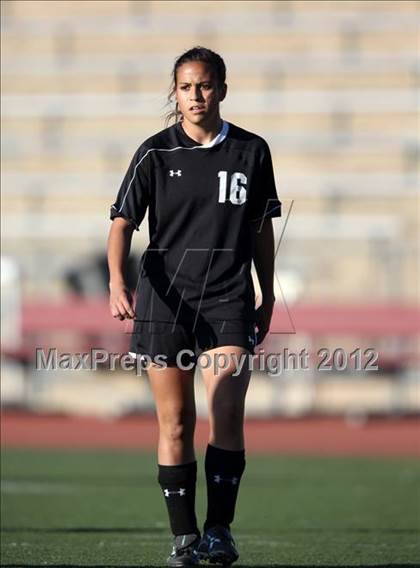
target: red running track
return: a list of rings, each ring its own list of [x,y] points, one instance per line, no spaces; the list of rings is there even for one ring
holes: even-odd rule
[[[342,418],[315,418],[246,420],[246,450],[255,453],[270,453],[336,455],[420,456],[420,418],[388,418],[372,419],[360,424],[350,423]],[[3,447],[14,448],[69,448],[80,449],[84,448],[135,449],[156,449],[158,435],[156,419],[154,415],[109,419],[30,414],[21,412],[5,412],[1,415],[1,441]],[[207,421],[198,420],[195,439],[197,449],[203,450],[207,444],[208,434]]]

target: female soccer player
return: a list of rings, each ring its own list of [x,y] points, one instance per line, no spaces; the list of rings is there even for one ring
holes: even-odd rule
[[[202,558],[228,566],[239,557],[229,529],[233,519],[240,480],[245,468],[245,454],[243,428],[245,399],[252,367],[248,362],[240,368],[236,363],[244,356],[253,357],[255,345],[261,343],[268,331],[275,299],[273,290],[274,242],[271,217],[281,216],[281,205],[277,197],[270,150],[263,138],[221,119],[219,106],[227,92],[225,64],[220,56],[211,50],[198,46],[186,52],[175,61],[170,101],[175,97],[176,106],[168,118],[175,117],[175,123],[145,140],[135,153],[111,210],[112,223],[108,243],[108,258],[110,274],[110,309],[113,317],[134,319],[130,353],[149,361],[147,371],[156,405],[159,426],[158,477],[167,506],[170,524],[174,537],[172,551],[167,561],[169,566],[196,566]],[[200,368],[207,391],[210,433],[205,458],[207,489],[207,515],[201,536],[195,513],[195,492],[197,468],[193,441],[196,417],[194,393],[194,370],[201,360]],[[148,207],[150,242],[141,259],[135,308],[124,278],[124,271],[134,229],[138,229]],[[262,293],[262,302],[257,310],[251,270],[254,261]],[[215,366],[216,360],[223,363],[218,370]]]

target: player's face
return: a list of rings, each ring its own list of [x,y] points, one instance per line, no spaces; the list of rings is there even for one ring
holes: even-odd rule
[[[226,92],[226,86],[220,90],[213,75],[211,67],[207,64],[202,62],[188,62],[179,67],[177,71],[177,83],[175,95],[179,106],[179,109],[182,113],[185,121],[198,125],[208,126],[219,119],[219,102],[224,99]]]

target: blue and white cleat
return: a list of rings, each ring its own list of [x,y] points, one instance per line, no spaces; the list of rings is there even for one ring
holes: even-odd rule
[[[217,563],[223,566],[229,566],[239,558],[239,557],[234,540],[229,530],[225,527],[217,525],[205,531],[197,548],[196,552],[200,560],[207,560],[211,563],[215,564]]]

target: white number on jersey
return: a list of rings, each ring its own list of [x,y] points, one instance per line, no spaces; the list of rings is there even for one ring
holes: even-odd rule
[[[224,203],[228,198],[231,203],[239,205],[244,203],[246,200],[246,187],[247,179],[246,175],[240,172],[235,172],[231,175],[230,192],[228,197],[226,193],[227,187],[227,179],[228,171],[218,171],[219,183],[219,203]]]

